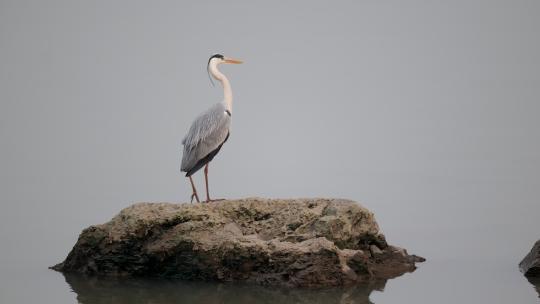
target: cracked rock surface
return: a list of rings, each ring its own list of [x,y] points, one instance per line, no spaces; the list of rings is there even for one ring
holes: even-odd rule
[[[388,245],[371,212],[356,202],[339,199],[275,199],[249,198],[198,204],[138,203],[124,209],[110,221],[104,224],[92,226],[82,231],[77,242],[65,261],[52,268],[67,273],[77,273],[116,276],[156,276],[209,281],[245,281],[268,285],[302,286],[309,287],[336,286],[392,278],[415,269],[415,263],[425,261],[421,257],[409,255],[405,249]]]

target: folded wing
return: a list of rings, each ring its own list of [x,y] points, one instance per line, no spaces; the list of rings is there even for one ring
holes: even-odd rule
[[[217,152],[228,136],[230,124],[230,116],[227,112],[224,104],[218,103],[213,106],[195,119],[190,128],[187,134],[181,142],[184,146],[182,159],[181,170],[188,173],[190,175],[200,168],[196,168],[205,157],[210,156],[210,161]]]

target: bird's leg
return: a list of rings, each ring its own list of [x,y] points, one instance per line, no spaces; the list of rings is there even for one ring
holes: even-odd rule
[[[192,188],[191,203],[193,202],[193,198],[195,198],[197,202],[200,202],[195,186],[191,176],[189,176],[189,179],[191,183]]]
[[[205,176],[206,190],[206,194],[207,198],[206,202],[220,201],[224,199],[210,199],[208,183],[208,167],[209,167],[208,163],[205,167],[204,172]]]
[[[205,202],[209,202],[211,201],[209,193],[208,182],[208,170],[209,164],[206,164],[204,171],[205,176],[206,192],[207,201]]]

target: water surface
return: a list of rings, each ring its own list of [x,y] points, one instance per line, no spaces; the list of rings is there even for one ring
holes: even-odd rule
[[[0,303],[80,303],[84,304],[129,303],[150,303],[155,304],[178,303],[310,303],[439,303],[443,304],[468,303],[539,303],[540,280],[536,279],[527,280],[518,270],[517,265],[457,260],[455,261],[426,261],[416,271],[388,281],[379,281],[347,287],[325,288],[321,289],[270,287],[241,283],[223,283],[189,282],[176,280],[149,278],[110,278],[68,274],[66,275],[44,268],[34,267],[6,267],[0,274]]]

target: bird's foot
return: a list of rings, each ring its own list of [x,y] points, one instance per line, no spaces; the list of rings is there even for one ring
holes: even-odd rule
[[[193,203],[193,198],[195,198],[197,203],[201,202],[200,201],[198,196],[196,192],[193,192],[191,196],[191,203]]]
[[[226,199],[206,199],[208,200],[204,201],[204,203],[207,203],[220,201],[224,201]]]

